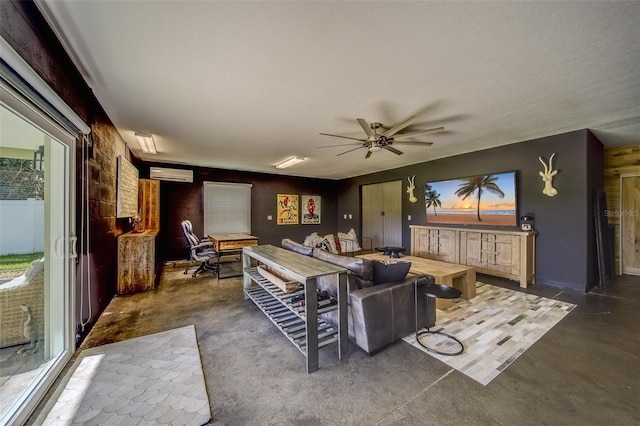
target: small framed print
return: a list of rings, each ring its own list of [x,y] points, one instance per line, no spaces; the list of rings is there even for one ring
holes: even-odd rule
[[[312,195],[301,195],[301,208],[302,218],[301,220],[302,224],[320,224],[321,220],[321,197]]]
[[[299,222],[298,206],[299,196],[298,195],[284,194],[277,194],[277,225],[285,225],[298,224]]]

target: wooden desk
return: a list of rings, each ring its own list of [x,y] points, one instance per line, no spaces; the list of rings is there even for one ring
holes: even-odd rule
[[[226,251],[241,251],[243,247],[258,245],[258,238],[249,234],[233,233],[227,233],[225,234],[211,234],[207,236],[213,243],[213,249],[220,254]]]
[[[223,255],[228,254],[238,254],[242,257],[242,251],[244,247],[254,246],[258,245],[258,238],[249,234],[235,233],[227,233],[225,234],[209,234],[208,236],[209,240],[213,242],[213,250],[218,253],[217,262],[217,277],[222,279],[220,272],[220,260]],[[223,278],[228,278],[234,276],[242,276],[241,271],[240,274],[226,276]]]
[[[420,257],[410,256],[402,256],[398,259],[391,259],[383,254],[379,253],[371,253],[373,254],[359,255],[358,257],[374,260],[382,260],[391,261],[396,260],[412,262],[410,273],[417,274],[428,274],[434,276],[437,284],[443,284],[461,290],[463,299],[470,299],[476,296],[476,271],[474,267],[433,260]],[[436,303],[437,309],[445,309],[451,306],[453,302],[449,299],[437,299]]]

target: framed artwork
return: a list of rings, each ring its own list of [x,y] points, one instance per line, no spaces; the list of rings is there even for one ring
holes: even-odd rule
[[[312,195],[302,195],[301,200],[302,224],[320,224],[321,220],[321,197]]]
[[[135,217],[138,213],[138,191],[139,173],[137,167],[121,156],[117,156],[117,194],[116,217],[120,218]]]
[[[281,194],[277,194],[277,225],[284,225],[299,224],[299,216],[298,212],[299,206],[299,195]]]

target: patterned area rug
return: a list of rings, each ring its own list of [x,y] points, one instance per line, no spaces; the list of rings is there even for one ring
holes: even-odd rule
[[[477,296],[470,300],[458,299],[448,310],[438,310],[436,324],[430,331],[441,330],[458,338],[464,345],[464,352],[456,356],[446,356],[427,351],[416,342],[415,334],[405,337],[404,341],[440,360],[484,385],[488,384],[511,364],[549,330],[574,309],[576,305],[477,282]]]
[[[184,327],[85,350],[81,353],[41,414],[43,425],[92,424],[159,424],[202,425],[208,423],[211,418],[210,410],[194,326]]]

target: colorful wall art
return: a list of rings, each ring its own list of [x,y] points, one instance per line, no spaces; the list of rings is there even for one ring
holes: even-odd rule
[[[284,225],[299,224],[299,216],[298,212],[299,206],[299,195],[283,194],[277,194],[277,225]]]
[[[320,224],[321,220],[321,197],[312,195],[302,195],[301,200],[302,224]]]

